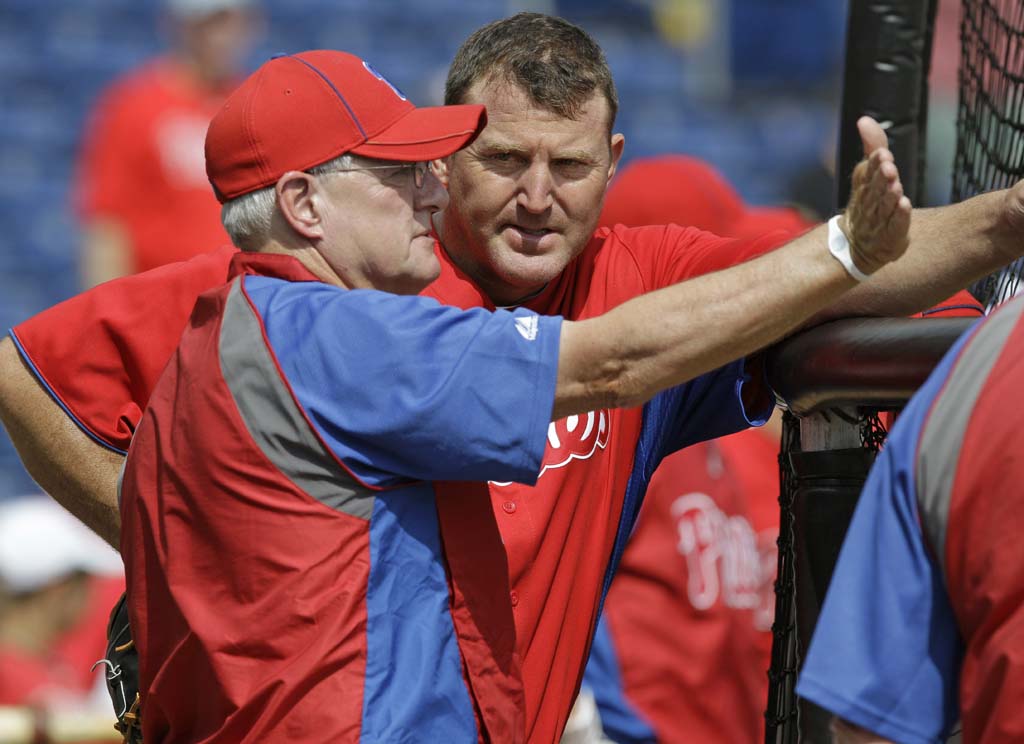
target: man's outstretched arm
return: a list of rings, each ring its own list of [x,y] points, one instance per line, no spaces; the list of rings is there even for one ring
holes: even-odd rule
[[[563,324],[553,419],[605,406],[616,407],[640,405],[659,391],[694,378],[773,343],[830,306],[857,283],[843,263],[832,254],[814,230],[773,251],[731,268],[697,277],[636,297],[598,317]],[[849,257],[861,273],[872,274],[904,254],[907,248],[912,208],[902,189],[897,168],[887,150],[877,150],[857,167],[854,178],[863,184],[853,195],[844,230],[850,237]]]
[[[27,470],[41,488],[116,549],[119,545],[120,520],[116,492],[116,483],[124,458],[90,439],[65,413],[38,382],[21,358],[10,338],[5,336],[0,342],[0,418]]]

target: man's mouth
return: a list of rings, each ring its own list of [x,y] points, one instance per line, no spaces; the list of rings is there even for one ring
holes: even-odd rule
[[[533,229],[515,224],[510,224],[507,226],[526,237],[541,238],[554,232],[553,230],[546,228]]]
[[[531,227],[509,222],[503,225],[500,232],[504,241],[513,251],[529,255],[540,255],[556,249],[559,232],[555,229]]]

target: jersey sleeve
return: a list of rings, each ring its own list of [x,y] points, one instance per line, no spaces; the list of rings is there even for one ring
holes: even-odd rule
[[[718,438],[749,428],[763,425],[771,415],[774,404],[759,358],[738,360],[664,392],[655,397],[648,405],[648,418],[668,421],[662,453],[666,455],[696,443]]]
[[[691,445],[729,435],[750,428],[765,425],[774,408],[774,397],[764,376],[765,372],[759,356],[738,360],[658,394],[644,406],[644,428],[649,429],[651,466],[655,467],[662,458]]]
[[[878,734],[899,741],[923,744],[942,740],[958,718],[958,680],[963,648],[940,567],[921,530],[915,467],[921,430],[969,333],[953,347],[900,416],[872,467],[848,530],[797,686],[798,694],[841,717]]]
[[[398,296],[370,290],[343,290],[315,283],[292,283],[260,277],[246,277],[245,290],[264,326],[267,342],[296,401],[323,442],[357,478],[374,487],[392,487],[407,479],[535,482],[540,469],[554,400],[561,316],[540,316],[526,310],[489,312],[481,309],[465,311],[446,307],[429,298]]]
[[[174,351],[199,293],[226,282],[230,260],[238,251],[224,247],[191,260],[109,282],[59,304],[12,328],[10,334],[25,362],[40,383],[80,429],[100,444],[124,455],[158,377]]]

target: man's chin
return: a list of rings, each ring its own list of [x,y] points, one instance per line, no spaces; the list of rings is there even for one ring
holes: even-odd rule
[[[522,294],[528,294],[542,287],[559,276],[571,260],[572,256],[561,250],[540,255],[523,254],[506,247],[501,253],[495,274],[500,277],[508,290]]]

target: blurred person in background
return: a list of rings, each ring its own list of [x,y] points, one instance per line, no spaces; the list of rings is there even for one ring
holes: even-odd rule
[[[640,515],[608,593],[583,682],[593,696],[605,735],[616,742],[658,741],[719,743],[752,742],[763,736],[774,600],[778,523],[778,464],[780,418],[776,413],[765,427],[694,445],[666,457],[654,473]],[[600,223],[609,227],[677,223],[728,237],[749,238],[774,232],[795,237],[815,224],[793,207],[764,208],[748,206],[723,176],[709,164],[683,154],[633,160],[610,185]]]
[[[46,714],[88,711],[102,715],[104,732],[113,732],[109,722],[110,700],[103,685],[100,671],[92,669],[94,663],[104,655],[106,644],[105,632],[110,608],[124,588],[123,570],[119,555],[51,499],[41,495],[21,497],[0,503],[0,706],[25,706]]]
[[[165,0],[166,20],[172,51],[149,62],[114,83],[102,95],[90,117],[81,152],[75,198],[82,225],[81,275],[85,287],[187,258],[230,242],[220,223],[220,207],[209,188],[204,168],[203,143],[209,121],[240,80],[244,60],[262,25],[254,0]]]

